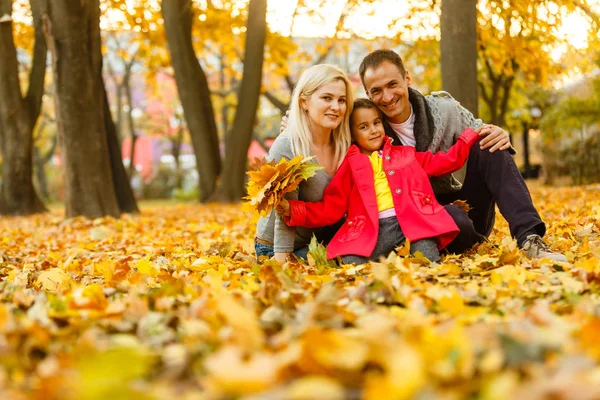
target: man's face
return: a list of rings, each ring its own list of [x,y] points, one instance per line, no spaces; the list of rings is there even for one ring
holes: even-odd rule
[[[393,123],[400,123],[404,122],[409,118],[411,110],[408,95],[408,87],[410,83],[410,77],[407,71],[404,77],[396,65],[388,61],[384,61],[377,68],[369,68],[365,71],[364,78],[365,89],[369,98],[373,101],[386,116],[388,120]]]

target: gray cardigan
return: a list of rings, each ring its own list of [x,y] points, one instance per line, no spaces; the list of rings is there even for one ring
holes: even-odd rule
[[[441,151],[446,152],[456,141],[459,135],[468,127],[476,129],[484,125],[482,121],[476,118],[448,93],[443,91],[433,92],[429,96],[424,96],[416,90],[409,87],[409,99],[415,116],[414,131],[416,143],[415,147],[417,151],[430,151],[434,153]],[[445,193],[459,190],[462,185],[451,173],[442,177],[430,179],[435,193]],[[401,144],[397,136],[388,124],[385,124],[386,134],[392,138],[395,145]]]
[[[300,227],[295,228],[287,226],[281,217],[274,211],[267,216],[260,218],[257,224],[256,231],[256,236],[261,239],[274,243],[274,252],[290,252],[308,245],[314,232],[319,240],[329,239],[330,229],[326,228],[311,229]],[[332,179],[324,170],[319,170],[315,175],[307,180],[302,182],[296,190],[286,195],[286,199],[297,199],[305,201],[314,202],[321,201],[326,187]],[[275,139],[266,158],[268,162],[272,160],[278,161],[282,158],[291,159],[294,157],[291,150],[291,143],[289,133],[284,132]]]

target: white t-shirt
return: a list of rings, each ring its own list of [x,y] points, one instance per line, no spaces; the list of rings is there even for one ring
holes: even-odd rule
[[[390,126],[394,131],[400,140],[402,144],[414,147],[416,146],[416,140],[414,134],[414,125],[415,117],[411,104],[411,112],[409,118],[405,122],[397,124],[388,122]]]

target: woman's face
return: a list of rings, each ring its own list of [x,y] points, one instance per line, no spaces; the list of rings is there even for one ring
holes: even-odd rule
[[[346,86],[344,82],[340,80],[336,80],[324,85],[317,90],[304,102],[302,106],[309,118],[311,128],[322,128],[328,130],[336,129],[342,122],[347,109],[346,96]]]

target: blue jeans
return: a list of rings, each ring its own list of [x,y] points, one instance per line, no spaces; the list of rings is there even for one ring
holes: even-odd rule
[[[265,243],[259,243],[255,237],[255,248],[256,256],[257,260],[260,256],[274,257],[274,249],[273,245],[263,244]]]
[[[274,250],[274,246],[270,244],[260,243],[255,237],[255,245],[256,257],[258,258],[261,256],[273,257],[275,253]],[[293,252],[296,256],[305,260],[307,259],[308,250],[308,246],[305,246],[299,249],[298,249]]]

